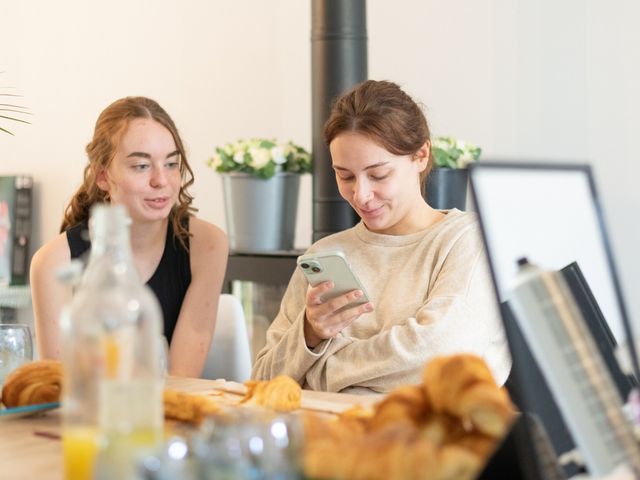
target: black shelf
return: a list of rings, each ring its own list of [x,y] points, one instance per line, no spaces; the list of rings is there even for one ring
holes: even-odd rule
[[[258,252],[241,252],[231,251],[229,255],[223,288],[223,293],[230,293],[231,289],[231,282],[235,280],[248,281],[269,285],[287,285],[296,266],[296,260],[298,256],[304,253],[304,250],[292,250],[290,251]]]

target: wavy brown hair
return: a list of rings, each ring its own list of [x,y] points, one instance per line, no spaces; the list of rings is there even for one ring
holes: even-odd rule
[[[101,112],[96,123],[92,141],[85,147],[89,161],[84,170],[83,182],[71,199],[65,210],[60,233],[73,226],[88,220],[90,209],[94,204],[108,202],[107,193],[98,187],[96,180],[99,172],[108,168],[115,155],[118,145],[131,121],[138,118],[152,119],[168,129],[174,140],[180,155],[180,163],[181,185],[176,205],[171,210],[170,217],[175,237],[187,248],[190,234],[185,221],[191,213],[197,210],[191,206],[193,198],[186,189],[194,183],[193,172],[188,163],[183,143],[174,122],[163,108],[154,100],[144,97],[125,97],[114,102]]]
[[[340,134],[346,132],[360,133],[368,137],[394,155],[415,155],[425,142],[430,141],[430,132],[426,118],[421,107],[394,82],[368,80],[357,85],[337,98],[331,109],[330,115],[324,127],[324,138],[327,146]],[[430,149],[427,167],[420,173],[420,182],[424,190],[424,182],[432,167],[432,155]]]

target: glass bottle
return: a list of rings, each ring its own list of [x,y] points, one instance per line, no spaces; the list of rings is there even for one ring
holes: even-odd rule
[[[91,251],[88,264],[71,302],[62,315],[62,356],[65,374],[63,394],[63,452],[66,479],[103,478],[134,479],[134,464],[136,456],[161,443],[163,425],[162,380],[158,361],[162,319],[158,301],[148,287],[141,283],[133,263],[128,226],[130,221],[123,206],[98,205],[92,209],[90,221]],[[93,470],[97,456],[111,468],[98,472]]]

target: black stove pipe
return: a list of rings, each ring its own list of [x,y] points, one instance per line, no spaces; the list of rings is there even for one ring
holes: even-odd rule
[[[323,127],[328,117],[332,101],[340,94],[356,84],[367,79],[366,0],[312,0],[311,56],[312,60],[312,131],[313,171],[313,241],[355,225],[359,218],[350,206],[338,193],[328,148],[323,141]]]

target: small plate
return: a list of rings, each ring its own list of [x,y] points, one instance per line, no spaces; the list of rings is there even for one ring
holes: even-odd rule
[[[11,408],[4,409],[0,409],[0,420],[10,419],[29,416],[34,415],[38,413],[57,408],[60,406],[60,402],[51,402],[53,403],[48,403],[31,405]]]

